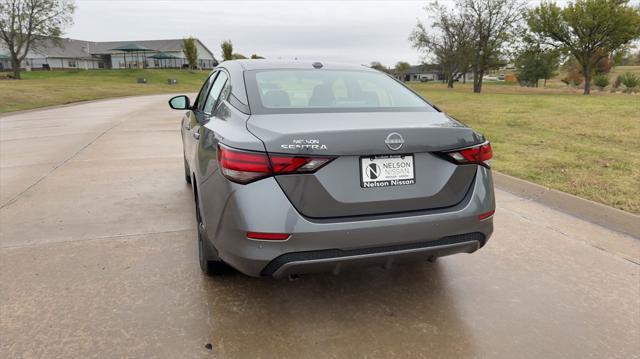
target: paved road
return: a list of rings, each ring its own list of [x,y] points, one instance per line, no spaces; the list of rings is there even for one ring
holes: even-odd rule
[[[248,278],[238,274],[212,279],[202,276],[197,266],[193,213],[190,190],[183,181],[178,121],[180,113],[168,111],[164,95],[91,103],[0,117],[0,357],[145,357],[225,357],[229,358],[280,357],[579,358],[638,358],[640,353],[640,241],[557,212],[532,201],[497,190],[496,232],[486,248],[475,254],[447,257],[434,264],[422,263],[389,269],[370,268],[338,275],[311,275],[296,281]],[[599,246],[604,241],[615,245]]]

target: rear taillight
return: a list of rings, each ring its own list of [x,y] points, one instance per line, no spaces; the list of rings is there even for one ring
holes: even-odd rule
[[[273,233],[253,232],[247,232],[247,238],[251,239],[260,240],[272,240],[274,241],[285,240],[289,239],[290,235],[291,234],[281,233]]]
[[[485,142],[485,143],[472,147],[451,151],[444,153],[447,156],[453,160],[457,163],[462,164],[478,164],[482,165],[487,166],[489,165],[489,161],[492,157],[492,148],[490,142]]]
[[[220,145],[218,148],[218,160],[220,169],[223,175],[231,181],[243,184],[249,183],[269,176],[276,175],[300,173],[311,173],[316,171],[331,161],[334,157],[319,157],[273,154],[269,154],[262,152],[247,151],[234,149]]]
[[[494,210],[487,212],[483,213],[478,216],[479,220],[485,220],[491,217],[495,214],[495,210]]]

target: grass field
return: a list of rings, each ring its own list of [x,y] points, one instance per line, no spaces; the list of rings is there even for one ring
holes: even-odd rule
[[[473,94],[468,85],[449,90],[442,84],[427,84],[412,84],[414,88],[443,110],[485,134],[492,142],[494,150],[493,167],[499,171],[543,185],[635,213],[640,213],[640,156],[635,155],[640,144],[640,95],[596,94],[588,96],[556,90],[532,89],[503,86],[484,86],[482,94]]]
[[[640,66],[618,66],[613,68],[612,67],[610,74],[610,78],[615,78],[615,77],[624,73],[630,72],[631,73],[640,74]]]
[[[640,157],[637,153],[640,142],[640,95],[614,94],[596,91],[590,96],[581,96],[581,90],[572,88],[534,89],[496,83],[483,86],[483,94],[472,94],[470,85],[456,84],[456,89],[450,90],[438,83],[417,83],[411,85],[436,105],[455,117],[482,132],[492,141],[495,153],[493,167],[501,172],[635,213],[640,213]],[[24,73],[25,80],[19,81],[10,80],[0,81],[0,112],[5,112],[107,97],[161,93],[197,92],[207,74],[203,71],[192,72],[180,70],[107,70],[87,71],[80,70],[67,72],[36,72]],[[177,78],[180,85],[166,85],[167,78]],[[147,77],[148,84],[136,84],[136,77]]]
[[[75,70],[71,71],[35,71],[22,73],[23,80],[0,80],[0,113],[87,100],[132,95],[138,95],[162,93],[197,92],[209,71],[165,70]],[[147,78],[148,84],[139,84],[135,82],[138,77]],[[170,78],[179,80],[177,85],[168,85],[166,81]]]

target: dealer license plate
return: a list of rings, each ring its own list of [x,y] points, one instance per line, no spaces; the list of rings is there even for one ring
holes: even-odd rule
[[[395,156],[369,156],[360,158],[360,180],[362,188],[372,188],[396,186],[409,185],[415,184],[414,155],[397,155]]]

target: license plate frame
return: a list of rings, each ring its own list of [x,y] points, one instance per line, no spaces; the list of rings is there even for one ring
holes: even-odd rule
[[[415,168],[415,156],[412,154],[404,154],[400,155],[385,155],[363,156],[359,157],[359,169],[360,187],[366,189],[395,187],[409,185],[413,185],[416,183]],[[370,165],[375,163],[375,167]]]

